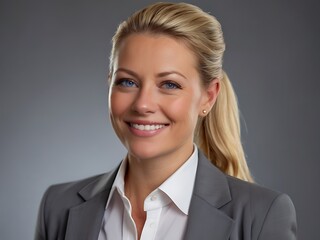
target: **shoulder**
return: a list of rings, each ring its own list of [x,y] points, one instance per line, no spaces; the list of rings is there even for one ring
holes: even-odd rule
[[[293,206],[292,202],[287,195],[270,189],[254,183],[247,182],[225,174],[207,160],[204,155],[200,154],[198,168],[197,172],[198,176],[196,180],[196,189],[197,193],[207,199],[211,199],[211,203],[215,206],[220,206],[224,205],[230,208],[250,210],[252,215],[266,214],[271,207],[285,203],[292,208]],[[225,201],[221,201],[222,198]],[[219,204],[215,203],[219,202]]]
[[[204,200],[203,202],[209,203],[213,208],[217,209],[233,221],[234,225],[233,238],[237,239],[238,235],[251,237],[242,237],[245,239],[295,239],[297,229],[295,208],[289,196],[254,183],[247,182],[225,174],[208,161],[204,156],[200,154],[194,192],[196,196]]]
[[[78,180],[62,183],[52,185],[48,188],[47,192],[54,195],[66,195],[64,194],[71,195],[75,193],[76,193],[89,184],[90,184],[93,182],[99,181],[100,178],[106,174],[108,174],[110,173],[105,173],[105,174],[101,174]]]
[[[38,217],[36,226],[35,239],[48,239],[44,236],[50,235],[53,239],[57,239],[65,233],[67,224],[69,211],[74,207],[79,206],[88,200],[97,196],[107,196],[112,185],[113,178],[117,171],[117,169],[107,173],[98,175],[81,180],[53,185],[48,188],[44,194],[39,208]],[[104,199],[100,204],[104,205]]]
[[[221,198],[223,198],[225,203],[229,203],[236,206],[242,206],[246,205],[251,204],[251,207],[258,208],[262,205],[268,206],[272,204],[273,201],[283,194],[281,193],[262,186],[255,183],[251,183],[225,174],[215,166],[202,154],[200,154],[199,157],[196,182],[195,181],[196,192],[207,199],[213,196],[220,195],[218,203],[221,203]],[[212,197],[212,201],[215,206],[221,205],[214,204],[215,198]],[[287,196],[282,198],[288,198]]]
[[[283,194],[279,192],[260,185],[256,183],[252,183],[241,180],[231,176],[226,175],[226,177],[232,197],[232,199],[237,200],[237,201],[246,203],[249,201],[253,203],[268,203],[270,204],[278,197]]]
[[[75,181],[57,184],[50,186],[45,192],[42,198],[42,202],[41,204],[46,216],[54,216],[62,214],[64,215],[67,214],[68,209],[79,204],[83,202],[83,198],[79,195],[79,191],[85,187],[90,183],[98,181],[103,175],[99,175],[91,177]]]
[[[112,171],[79,180],[65,183],[56,184],[49,187],[46,191],[43,196],[41,205],[47,216],[53,216],[61,214],[66,214],[67,211],[74,206],[78,205],[102,191],[107,191],[111,186],[113,182],[113,177],[116,173],[116,169]]]
[[[87,178],[74,181],[63,183],[52,185],[47,189],[44,195],[44,196],[47,200],[47,205],[50,205],[50,202],[54,202],[57,203],[60,199],[64,201],[67,199],[75,199],[79,198],[78,193],[78,192],[89,184],[99,181],[104,175],[105,174],[102,174],[93,176]]]
[[[228,182],[232,200],[229,206],[225,206],[225,210],[230,214],[236,215],[241,222],[250,222],[252,234],[260,239],[295,239],[297,229],[296,222],[296,215],[295,208],[291,199],[287,194],[281,193],[259,185],[258,184],[246,182],[229,176],[225,176]]]
[[[293,206],[292,202],[289,196],[286,194],[273,190],[255,183],[251,183],[229,176],[225,176],[228,182],[231,195],[234,202],[237,202],[237,204],[250,204],[251,209],[255,212],[262,212],[263,210],[267,211],[271,206],[285,203],[289,205]]]

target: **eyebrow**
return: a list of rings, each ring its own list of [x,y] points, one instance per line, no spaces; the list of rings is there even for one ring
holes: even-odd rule
[[[115,74],[120,71],[120,72],[124,72],[135,77],[136,78],[138,78],[138,74],[135,73],[135,72],[125,68],[119,68],[113,73]]]
[[[165,77],[169,75],[174,74],[178,75],[186,79],[188,78],[181,73],[177,71],[165,71],[167,72],[162,72],[158,74],[157,73],[157,77]],[[115,74],[120,71],[121,73],[121,71],[126,73],[136,78],[140,77],[138,75],[138,74],[131,70],[124,68],[119,68],[113,73]]]
[[[187,79],[184,75],[179,72],[175,71],[169,71],[165,72],[162,72],[157,75],[159,77],[164,77],[172,74],[176,74],[186,79]]]

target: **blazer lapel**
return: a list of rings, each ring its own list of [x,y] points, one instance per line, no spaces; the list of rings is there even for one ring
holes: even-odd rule
[[[222,173],[207,160],[203,154],[199,151],[199,160],[193,195],[191,200],[187,227],[185,236],[185,240],[202,239],[200,240],[222,239],[229,239],[232,231],[233,224],[233,220],[218,209],[231,201],[231,197],[227,180],[224,174]],[[98,239],[99,232],[101,227],[105,209],[105,205],[107,200],[113,183],[118,170],[118,168],[110,173],[105,175],[97,181],[91,183],[79,191],[79,195],[83,198],[84,202],[70,209],[66,233],[66,240],[77,240]]]
[[[79,195],[83,198],[84,202],[70,209],[65,240],[77,240],[98,239],[98,237],[102,222],[104,214],[106,202],[108,198],[112,185],[118,169],[117,169],[112,172],[108,174],[103,175],[99,180],[91,183],[78,192]]]
[[[229,239],[232,231],[234,220],[218,209],[231,201],[231,197],[227,180],[224,174],[222,173],[206,159],[204,155],[199,150],[199,158],[194,190],[190,205],[187,228],[185,236],[185,240],[200,239],[204,240],[208,239]]]

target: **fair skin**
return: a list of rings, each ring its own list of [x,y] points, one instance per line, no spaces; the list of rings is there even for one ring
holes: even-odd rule
[[[215,78],[208,87],[203,88],[197,68],[197,60],[193,53],[184,43],[166,35],[157,35],[146,33],[140,34],[131,34],[122,41],[115,55],[109,95],[109,103],[110,115],[114,129],[121,141],[128,151],[128,166],[125,179],[125,193],[132,206],[132,216],[136,225],[138,235],[140,239],[146,217],[143,207],[145,198],[171,175],[189,158],[193,151],[193,136],[198,117],[204,115],[203,110],[210,111],[218,95],[220,84]]]

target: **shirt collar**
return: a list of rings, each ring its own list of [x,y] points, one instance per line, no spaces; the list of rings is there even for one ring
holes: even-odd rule
[[[186,162],[178,169],[164,182],[147,197],[146,200],[152,194],[160,190],[168,196],[174,203],[184,214],[188,215],[189,208],[193,191],[193,190],[198,162],[198,150],[196,145],[194,143],[194,150],[192,154]],[[113,184],[106,206],[107,209],[111,200],[115,190],[117,189],[118,193],[123,197],[125,196],[124,191],[124,180],[127,164],[127,159],[122,161],[122,162]]]
[[[189,208],[193,191],[193,190],[198,162],[198,150],[195,144],[194,146],[194,150],[192,154],[186,162],[173,174],[163,183],[159,187],[159,189],[166,193],[175,204],[184,214],[188,215]]]
[[[125,196],[124,191],[124,181],[127,164],[127,158],[125,158],[121,163],[115,179],[112,186],[109,196],[106,206],[106,210],[107,209],[112,198],[116,189],[118,189],[117,190],[121,197]]]

